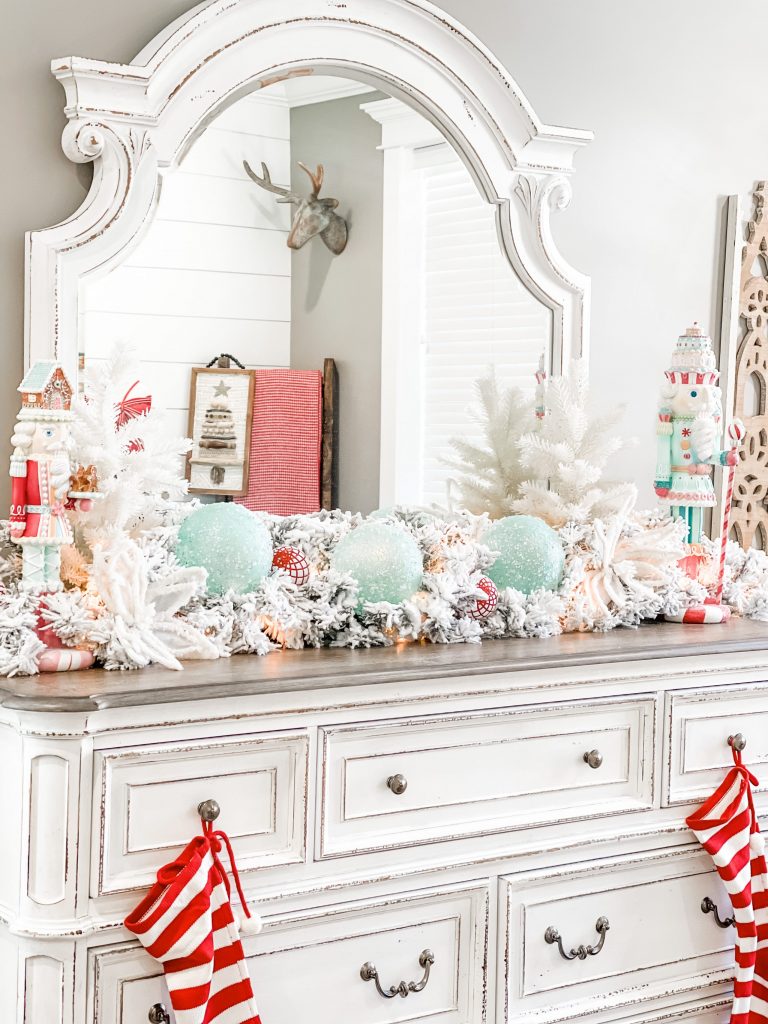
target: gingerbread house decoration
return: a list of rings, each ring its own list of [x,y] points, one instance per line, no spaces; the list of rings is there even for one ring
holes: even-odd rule
[[[37,361],[28,371],[18,388],[22,398],[22,409],[33,410],[39,409],[54,412],[66,412],[70,411],[73,389],[60,365],[54,361]]]

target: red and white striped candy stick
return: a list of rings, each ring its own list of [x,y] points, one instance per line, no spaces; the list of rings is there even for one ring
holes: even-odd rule
[[[721,541],[721,547],[718,583],[715,595],[715,603],[721,603],[724,585],[724,574],[733,495],[736,464],[736,459],[728,468],[728,477],[727,490],[724,504]],[[731,446],[731,451],[735,452],[743,441],[746,432],[743,423],[739,420],[734,420],[729,426],[727,431]]]

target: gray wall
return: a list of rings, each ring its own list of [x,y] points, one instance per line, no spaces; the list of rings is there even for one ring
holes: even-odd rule
[[[301,369],[321,368],[324,357],[333,357],[337,362],[340,381],[340,444],[339,507],[367,513],[378,507],[379,484],[383,154],[377,148],[381,140],[381,126],[359,109],[361,104],[384,98],[380,92],[292,108],[291,121],[292,188],[304,195],[310,182],[296,162],[300,160],[312,168],[319,162],[325,166],[325,183],[321,194],[340,199],[339,213],[347,219],[350,235],[345,252],[336,257],[317,239],[292,255],[291,366]]]
[[[593,277],[592,373],[603,392],[629,402],[629,427],[643,440],[621,465],[621,472],[645,483],[653,473],[652,427],[655,396],[674,336],[694,317],[715,326],[718,321],[723,195],[750,190],[756,178],[768,174],[766,71],[759,47],[765,4],[759,0],[727,4],[719,0],[647,0],[642,4],[618,4],[613,0],[441,0],[440,5],[490,45],[516,78],[542,120],[595,129],[597,140],[578,156],[573,206],[556,218],[555,233],[567,258]],[[68,163],[59,150],[63,94],[48,72],[50,58],[70,54],[128,61],[153,34],[191,5],[175,0],[99,0],[7,2],[0,47],[4,100],[0,117],[5,145],[0,166],[0,319],[4,373],[0,389],[0,438],[8,438],[16,406],[15,387],[22,369],[23,230],[67,217],[83,196],[89,171]],[[0,470],[0,483],[7,500],[5,473]]]

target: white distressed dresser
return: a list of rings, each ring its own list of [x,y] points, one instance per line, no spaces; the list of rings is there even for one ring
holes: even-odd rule
[[[354,1024],[609,1021],[727,1021],[734,934],[701,908],[707,897],[725,919],[731,906],[710,865],[684,824],[685,815],[718,783],[731,757],[727,738],[742,734],[747,762],[768,783],[768,626],[737,621],[724,627],[656,625],[633,631],[456,647],[411,646],[360,652],[322,650],[190,665],[185,672],[87,673],[5,681],[0,696],[0,755],[4,817],[0,859],[0,1021],[4,1024],[144,1024],[156,1003],[169,1004],[160,968],[120,925],[156,872],[199,829],[198,803],[215,799],[222,809],[218,824],[231,835],[247,892],[265,919],[264,931],[244,941],[264,1024]]]

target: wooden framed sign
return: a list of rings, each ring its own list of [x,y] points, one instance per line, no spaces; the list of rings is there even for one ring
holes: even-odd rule
[[[252,371],[240,368],[192,368],[189,413],[189,435],[194,443],[187,462],[187,475],[190,493],[230,496],[241,496],[247,492],[248,482],[254,383]]]

